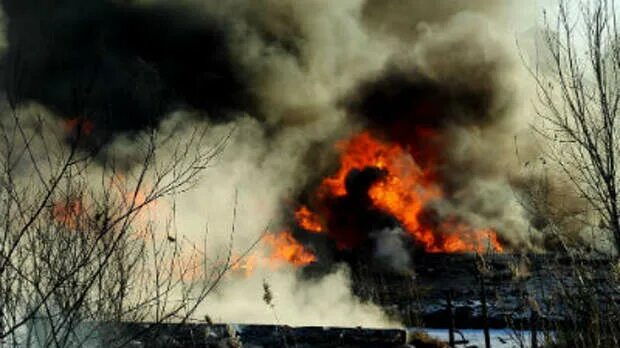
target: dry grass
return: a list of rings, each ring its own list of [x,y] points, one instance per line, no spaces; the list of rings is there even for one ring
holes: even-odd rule
[[[416,331],[409,334],[409,343],[418,348],[449,348],[448,343],[437,339],[430,336],[426,332],[422,331]]]

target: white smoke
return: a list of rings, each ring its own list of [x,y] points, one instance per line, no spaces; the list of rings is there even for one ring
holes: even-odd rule
[[[216,293],[209,297],[200,310],[205,312],[215,321],[226,322],[271,324],[275,323],[300,326],[311,325],[381,327],[400,326],[397,322],[389,319],[378,306],[370,303],[363,303],[352,294],[348,271],[343,267],[319,279],[301,281],[292,265],[277,270],[261,269],[245,278],[227,278],[218,288]],[[268,284],[272,296],[271,305],[264,300],[264,284]]]

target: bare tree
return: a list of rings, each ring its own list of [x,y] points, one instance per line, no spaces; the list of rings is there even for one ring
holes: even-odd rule
[[[557,215],[545,226],[559,238],[563,250],[578,251],[568,253],[569,258],[561,261],[548,259],[543,266],[546,276],[540,285],[527,290],[526,306],[542,318],[543,329],[551,347],[605,347],[618,346],[619,336],[618,280],[617,259],[620,254],[620,149],[620,38],[616,0],[591,0],[577,1],[559,0],[557,18],[545,18],[545,26],[541,36],[542,46],[536,68],[531,70],[537,84],[538,105],[537,114],[540,122],[534,128],[544,139],[545,155],[542,159],[544,175],[536,187],[527,187],[533,195],[527,199],[535,212],[545,215]],[[610,241],[616,253],[616,261],[606,262],[582,252],[590,248],[577,249],[564,244],[567,228],[566,222],[575,223]],[[556,186],[563,186],[564,179],[585,204],[579,203],[580,209],[568,213],[554,207],[545,199]]]
[[[600,218],[599,227],[609,233],[616,251],[620,251],[620,210],[619,183],[620,127],[618,116],[620,109],[620,39],[618,29],[617,14],[614,0],[596,0],[578,3],[560,0],[557,20],[547,21],[542,35],[544,60],[533,72],[536,79],[541,106],[537,112],[543,124],[536,130],[551,142],[547,154],[566,176],[573,187]]]
[[[98,324],[123,321],[183,322],[189,319],[203,299],[209,294],[232,265],[230,251],[219,258],[206,256],[206,249],[177,236],[174,226],[174,208],[167,220],[158,222],[148,215],[150,209],[164,197],[173,197],[191,188],[200,175],[223,150],[230,133],[208,145],[205,127],[197,127],[180,137],[151,130],[133,140],[133,156],[139,160],[137,166],[120,166],[114,160],[81,150],[78,144],[82,133],[78,124],[74,141],[67,142],[53,130],[53,118],[7,106],[8,116],[0,118],[0,257],[0,340],[18,346],[48,346],[57,347],[78,346],[100,331]]]

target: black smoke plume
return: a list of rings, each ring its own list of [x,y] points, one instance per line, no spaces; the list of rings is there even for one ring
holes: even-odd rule
[[[246,108],[250,104],[246,85],[237,73],[229,52],[225,31],[216,20],[178,6],[141,6],[119,1],[95,0],[90,1],[76,0],[47,1],[43,0],[3,0],[2,5],[8,20],[7,32],[8,50],[3,62],[5,87],[12,104],[22,104],[29,101],[41,103],[63,118],[89,120],[95,136],[104,141],[118,132],[131,132],[157,125],[164,115],[180,107],[198,110],[216,120],[228,119],[232,112]]]

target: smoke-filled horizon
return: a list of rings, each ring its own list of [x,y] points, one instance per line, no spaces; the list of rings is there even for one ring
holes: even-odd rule
[[[184,238],[200,242],[208,225],[209,252],[215,253],[230,244],[231,224],[235,223],[234,249],[241,253],[265,232],[288,231],[313,254],[322,267],[320,280],[307,280],[308,275],[292,266],[258,270],[251,276],[226,279],[203,307],[212,317],[230,321],[274,322],[274,311],[281,322],[295,324],[385,325],[392,324],[375,305],[363,303],[352,294],[347,269],[363,259],[374,267],[406,275],[416,270],[411,255],[417,252],[479,251],[472,243],[497,243],[496,250],[544,250],[545,212],[533,211],[524,191],[542,179],[522,169],[523,163],[539,161],[539,151],[531,143],[528,128],[534,117],[531,99],[535,96],[521,57],[535,57],[536,17],[541,10],[534,1],[516,4],[486,0],[417,2],[400,0],[285,1],[183,1],[175,5],[162,1],[46,1],[3,0],[7,44],[3,60],[3,79],[8,101],[16,105],[40,104],[66,123],[68,142],[78,126],[83,148],[103,148],[98,156],[121,157],[131,165],[132,134],[155,128],[164,133],[182,123],[180,137],[193,125],[208,125],[210,138],[217,139],[233,131],[224,151],[193,190],[175,198],[177,229]],[[343,168],[343,154],[365,133],[380,150],[396,147],[388,165],[362,162],[340,178],[344,194],[324,182]],[[391,178],[415,180],[403,187],[414,193],[399,196],[409,204],[413,196],[420,204],[396,208],[371,190]],[[302,206],[317,218],[321,233],[307,229],[294,218]],[[277,306],[273,312],[261,301],[263,281],[271,283]],[[258,250],[270,247],[259,243]]]

